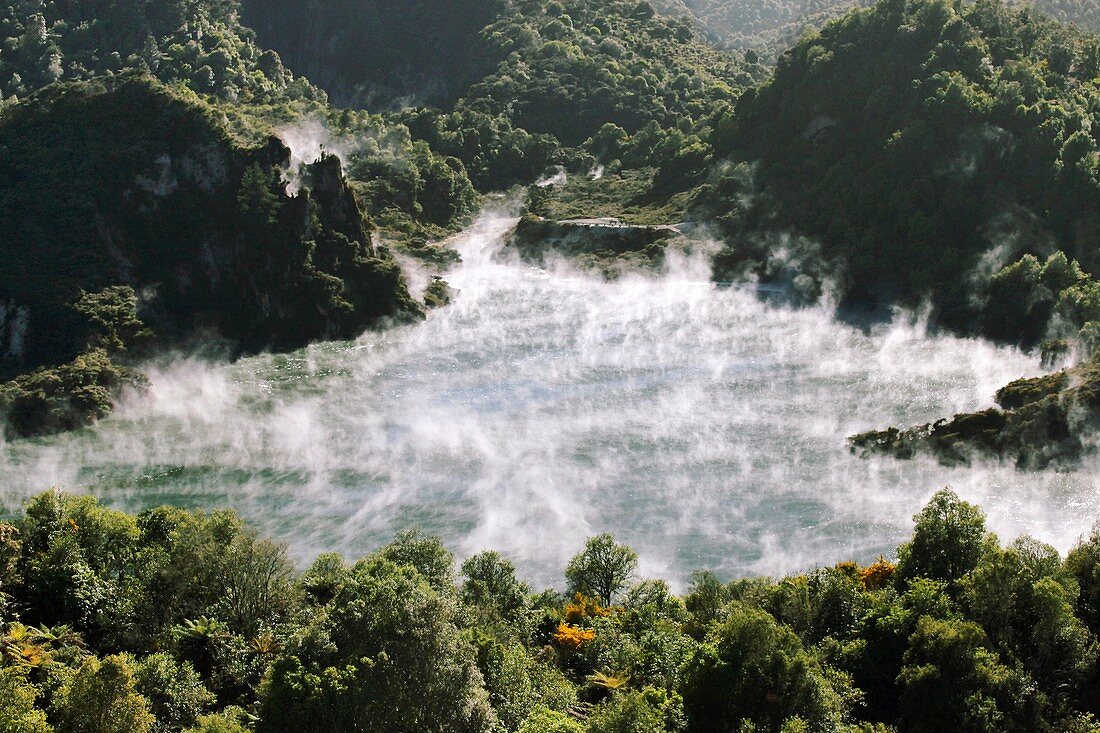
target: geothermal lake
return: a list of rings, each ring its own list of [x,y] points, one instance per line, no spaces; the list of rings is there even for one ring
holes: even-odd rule
[[[233,507],[304,563],[323,550],[359,557],[389,540],[397,530],[415,526],[440,534],[460,557],[489,547],[507,554],[533,584],[560,586],[563,565],[589,535],[609,530],[640,552],[642,574],[667,578],[680,589],[693,568],[712,568],[725,577],[782,573],[847,559],[868,562],[908,536],[913,515],[936,489],[948,485],[987,510],[990,526],[1006,540],[1027,532],[1064,551],[1100,517],[1100,464],[1072,473],[1022,473],[998,464],[948,470],[931,461],[862,460],[848,453],[846,435],[894,424],[913,424],[990,405],[996,389],[1014,378],[1041,372],[1036,358],[976,341],[929,336],[908,317],[868,333],[834,321],[826,309],[795,310],[762,303],[750,289],[713,287],[703,261],[674,261],[663,276],[630,276],[611,283],[563,268],[544,270],[494,257],[511,219],[488,215],[453,243],[465,261],[446,277],[460,292],[451,307],[434,312],[422,323],[285,355],[253,357],[228,366],[183,359],[151,367],[151,392],[127,397],[115,416],[91,430],[47,440],[0,445],[0,500],[11,511],[25,496],[52,486],[93,493],[112,506],[132,510],[167,503],[200,508]]]

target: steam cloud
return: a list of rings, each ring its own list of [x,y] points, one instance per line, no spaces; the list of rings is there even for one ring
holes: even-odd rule
[[[777,574],[850,558],[868,562],[909,535],[912,516],[936,489],[949,485],[987,510],[991,527],[1006,539],[1027,532],[1065,551],[1097,518],[1100,496],[1097,462],[1073,474],[1024,474],[999,464],[949,470],[929,461],[860,460],[848,454],[844,436],[889,424],[916,424],[959,410],[981,409],[1009,379],[1040,372],[1037,359],[980,341],[926,335],[919,321],[908,316],[868,334],[833,321],[827,308],[798,310],[765,305],[748,289],[714,287],[699,259],[673,257],[664,276],[627,275],[611,283],[564,268],[538,270],[497,256],[511,217],[488,214],[456,242],[464,263],[446,277],[460,291],[452,307],[433,312],[424,323],[282,355],[259,356],[226,367],[184,359],[151,365],[152,392],[128,397],[116,415],[95,429],[46,441],[0,445],[0,497],[10,509],[25,496],[53,485],[92,492],[113,506],[135,509],[168,502],[197,507],[234,507],[266,532],[286,541],[302,563],[328,549],[359,557],[413,524],[438,533],[462,556],[490,547],[506,553],[537,583],[560,585],[561,568],[588,536],[608,529],[640,551],[643,574],[668,578],[680,588],[694,568],[711,568],[726,576]]]

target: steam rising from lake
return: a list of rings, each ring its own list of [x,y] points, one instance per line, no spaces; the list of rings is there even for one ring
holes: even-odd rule
[[[1025,474],[1001,465],[949,470],[929,461],[859,460],[846,450],[846,435],[891,424],[912,424],[990,404],[995,389],[1016,377],[1039,372],[1037,359],[975,341],[930,336],[906,320],[869,334],[833,321],[826,310],[792,310],[763,304],[749,291],[710,285],[703,263],[678,262],[662,277],[633,276],[611,283],[563,270],[551,272],[491,259],[510,220],[488,215],[456,242],[465,262],[447,278],[460,292],[452,306],[432,313],[424,323],[280,356],[259,356],[228,366],[183,360],[152,367],[151,394],[127,398],[116,415],[93,430],[43,441],[0,445],[0,496],[10,510],[23,497],[52,485],[94,493],[111,505],[132,510],[167,502],[202,508],[233,507],[267,533],[286,541],[302,563],[329,549],[357,557],[388,541],[397,530],[415,525],[440,534],[461,557],[488,547],[507,553],[536,584],[559,584],[565,562],[591,534],[609,530],[640,551],[643,575],[667,577],[680,587],[693,568],[712,568],[723,575],[776,574],[847,559],[869,561],[908,536],[912,516],[935,490],[950,483],[964,498],[981,503],[1004,540],[1026,532],[1066,550],[1100,515],[1096,464],[1074,474]]]

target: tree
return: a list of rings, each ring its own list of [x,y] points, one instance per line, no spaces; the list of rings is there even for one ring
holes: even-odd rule
[[[964,583],[963,598],[969,618],[979,622],[994,645],[1006,658],[1017,659],[1043,690],[1056,700],[1077,689],[1094,672],[1097,653],[1095,641],[1081,621],[1074,614],[1074,603],[1079,597],[1079,585],[1064,567],[1056,549],[1025,536],[1016,540],[1006,549],[991,549]]]
[[[438,593],[413,566],[398,566],[379,554],[354,566],[333,600],[300,631],[298,641],[288,647],[288,655],[276,661],[260,693],[260,733],[302,732],[333,733],[369,730],[373,733],[489,733],[497,724],[475,662],[475,651],[456,626],[457,602],[453,595]]]
[[[282,203],[278,191],[279,183],[274,173],[255,163],[245,170],[241,179],[238,200],[242,221],[251,232],[261,232],[271,227],[277,222]]]
[[[469,558],[461,565],[461,570],[466,579],[461,589],[461,597],[464,602],[474,607],[494,609],[502,618],[511,619],[519,611],[525,607],[530,588],[516,577],[514,565],[495,551],[485,551]]]
[[[1034,687],[1025,676],[1004,666],[990,646],[985,634],[976,623],[955,620],[945,621],[924,617],[918,623],[907,650],[898,683],[901,690],[899,728],[903,733],[1001,733],[1041,730],[1045,727],[1033,715],[1037,708]]]
[[[293,567],[286,557],[285,548],[270,540],[258,538],[254,531],[249,530],[237,535],[226,549],[221,571],[220,586],[223,596],[216,608],[237,633],[254,634],[262,624],[278,621],[292,606],[292,581]]]
[[[131,668],[125,656],[115,655],[101,660],[90,656],[57,693],[52,708],[52,717],[56,720],[58,729],[66,733],[149,733],[155,721],[147,699],[137,692]]]
[[[1065,564],[1066,569],[1077,580],[1080,590],[1076,605],[1077,615],[1095,635],[1100,635],[1100,525],[1096,525],[1087,540],[1081,541],[1067,556]]]
[[[589,719],[589,733],[677,733],[685,729],[686,723],[684,718],[682,701],[677,694],[650,687],[637,691],[617,692],[596,707]]]
[[[19,583],[20,579],[17,570],[21,553],[22,544],[20,540],[20,532],[15,525],[0,521],[0,619],[5,618],[8,604],[12,598],[12,592]]]
[[[566,714],[538,706],[519,728],[518,733],[585,733],[585,727]]]
[[[636,569],[638,558],[637,554],[627,546],[617,544],[612,533],[604,533],[586,540],[585,550],[573,557],[569,562],[565,572],[570,594],[577,593],[596,596],[606,605],[610,605],[615,596],[628,582]]]
[[[82,292],[73,308],[87,320],[90,333],[88,346],[102,348],[109,353],[123,352],[150,339],[153,334],[137,316],[138,299],[132,287],[126,286],[117,286],[107,288],[97,293]]]
[[[398,533],[393,542],[380,550],[378,555],[398,565],[406,565],[416,569],[437,592],[453,592],[453,583],[454,556],[444,547],[439,536],[429,535],[418,529],[410,529]]]
[[[923,509],[914,517],[916,524],[912,540],[898,548],[898,576],[907,581],[917,577],[923,577],[950,583],[958,580],[976,567],[984,552],[986,532],[984,514],[981,509],[960,499],[951,489],[946,488],[937,492]]]
[[[26,669],[12,666],[0,668],[0,733],[50,733],[52,729],[47,722],[45,713],[34,706],[39,690],[28,682]]]
[[[176,661],[169,654],[161,652],[146,657],[134,663],[134,675],[137,690],[150,701],[151,709],[158,721],[153,729],[155,733],[166,733],[179,730],[196,722],[197,717],[214,702],[214,697],[203,684],[199,676],[189,663]]]
[[[21,531],[23,542],[19,569],[23,582],[23,602],[27,608],[26,618],[33,623],[69,624],[96,637],[125,634],[135,589],[131,588],[138,530],[133,516],[101,507],[93,497],[69,495],[50,490],[28,501]]]
[[[819,661],[803,648],[796,634],[790,628],[780,625],[768,612],[735,603],[730,606],[728,616],[712,633],[707,642],[698,648],[685,665],[683,672],[682,691],[686,713],[692,730],[698,733],[720,733],[746,729],[777,733],[789,718],[797,716],[809,721],[813,730],[836,730],[847,711],[847,701],[837,693]]]

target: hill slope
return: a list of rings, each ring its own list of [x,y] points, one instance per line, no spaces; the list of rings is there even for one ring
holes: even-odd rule
[[[661,12],[674,17],[689,17],[707,39],[721,49],[751,49],[773,60],[806,33],[814,30],[856,8],[867,8],[874,4],[871,0],[655,0],[653,4]],[[1100,31],[1100,4],[1092,0],[1038,0],[1034,2],[1012,2],[1015,7],[1030,7],[1060,22],[1093,31]]]
[[[103,317],[74,308],[84,295],[123,285],[142,295],[138,314],[163,340],[174,342],[200,332],[213,332],[246,351],[295,348],[315,339],[355,336],[378,318],[418,312],[395,264],[373,246],[368,225],[334,158],[306,168],[303,190],[293,195],[282,180],[291,152],[276,138],[245,141],[231,135],[215,109],[190,94],[168,88],[147,77],[122,77],[104,82],[54,86],[4,110],[0,118],[0,178],[13,184],[0,187],[0,215],[8,226],[0,247],[0,353],[6,374],[64,363],[100,339],[95,324]],[[129,345],[119,341],[113,348],[123,352]]]
[[[961,11],[938,0],[886,0],[868,11],[852,14],[803,41],[782,59],[771,81],[741,99],[736,113],[713,136],[716,157],[752,161],[752,169],[720,170],[700,198],[740,241],[726,253],[732,263],[771,257],[778,236],[796,235],[786,247],[788,262],[772,262],[773,270],[833,279],[842,299],[866,304],[884,302],[916,307],[930,297],[939,322],[966,332],[977,326],[975,292],[998,268],[1027,253],[1044,256],[1061,249],[1092,273],[1099,271],[1100,189],[1097,174],[1097,141],[1090,122],[1100,96],[1095,80],[1097,39],[985,0]]]
[[[254,0],[245,1],[243,18],[258,28],[260,41],[274,44],[287,59],[302,59],[303,66],[339,100],[351,102],[369,98],[377,104],[399,106],[431,100],[442,108],[410,110],[399,118],[436,149],[461,159],[478,187],[485,190],[534,181],[553,163],[582,170],[592,165],[591,159],[572,150],[611,124],[631,135],[648,126],[690,132],[717,107],[729,106],[761,70],[701,44],[685,20],[660,18],[646,2],[577,0],[542,2],[537,0],[473,1],[438,8],[387,0],[321,5],[305,0],[292,0],[277,7]],[[401,38],[402,50],[394,56],[370,50],[380,34],[389,38],[379,49]],[[292,33],[264,30],[283,24],[287,18],[299,18],[304,26]],[[405,95],[418,90],[426,93],[415,100]],[[461,24],[451,18],[466,8]],[[489,19],[474,33],[473,25]]]

